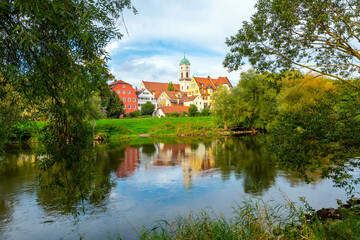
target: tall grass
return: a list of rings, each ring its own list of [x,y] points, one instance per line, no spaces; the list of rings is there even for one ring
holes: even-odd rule
[[[325,222],[321,222],[315,215],[311,222],[306,216],[308,208],[296,207],[290,200],[285,204],[274,204],[273,201],[270,205],[260,200],[247,200],[235,206],[233,215],[231,219],[227,219],[223,216],[208,212],[203,210],[197,213],[192,212],[184,216],[178,216],[171,221],[162,220],[156,222],[154,227],[150,228],[143,227],[139,234],[139,239],[252,239],[350,239],[360,239],[360,225],[359,210],[344,210],[344,219],[340,221],[329,220]]]

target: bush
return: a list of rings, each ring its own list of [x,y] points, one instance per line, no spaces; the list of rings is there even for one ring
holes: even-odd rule
[[[208,116],[212,113],[211,112],[209,108],[204,108],[204,110],[203,108],[201,112],[202,116]]]
[[[128,117],[132,118],[136,118],[140,116],[140,115],[139,111],[135,111],[130,113],[129,112]]]
[[[144,115],[152,115],[155,109],[155,106],[149,101],[147,102],[141,106],[141,114]]]
[[[198,110],[196,106],[197,105],[191,104],[188,111],[189,112],[189,116],[193,117],[196,116],[197,112],[198,114]]]
[[[175,112],[167,114],[167,117],[178,117],[181,115],[179,113]]]

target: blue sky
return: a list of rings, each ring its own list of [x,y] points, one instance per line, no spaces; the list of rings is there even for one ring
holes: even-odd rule
[[[139,87],[142,80],[150,81],[178,83],[179,73],[179,63],[185,53],[191,64],[191,76],[212,76],[210,77],[227,76],[234,86],[238,83],[240,72],[228,72],[222,65],[225,56],[229,49],[225,43],[225,39],[235,34],[240,27],[243,21],[247,21],[255,11],[254,6],[257,0],[183,0],[179,1],[169,0],[132,0],[133,4],[138,11],[137,16],[128,11],[124,11],[124,22],[119,22],[118,26],[125,35],[121,41],[111,42],[107,48],[111,58],[109,65],[111,73],[119,80],[123,80],[131,84],[135,87]],[[249,68],[245,66],[243,70]]]

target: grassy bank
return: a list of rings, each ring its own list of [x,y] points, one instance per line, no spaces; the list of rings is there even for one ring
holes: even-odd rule
[[[101,119],[96,121],[95,133],[107,140],[118,140],[139,137],[140,135],[158,137],[164,136],[199,135],[211,135],[217,133],[216,126],[216,121],[214,117],[177,117],[173,118],[146,118],[112,119]],[[40,133],[46,122],[39,121],[37,122],[20,123],[12,128],[9,138],[9,142],[17,143],[26,142],[37,142],[39,139]],[[92,122],[88,124],[92,126]]]
[[[101,119],[96,122],[95,133],[102,136],[106,139],[111,140],[117,140],[127,138],[139,137],[140,135],[159,136],[193,135],[211,135],[216,133],[216,125],[214,117],[179,117],[177,118],[146,118],[124,119]]]
[[[261,201],[253,202],[249,200],[244,202],[234,208],[234,213],[232,219],[227,219],[223,216],[205,211],[177,217],[173,221],[162,220],[157,222],[155,226],[149,229],[144,227],[139,233],[139,239],[242,239],[320,239],[360,239],[360,225],[359,208],[347,209],[341,209],[343,218],[340,220],[320,220],[318,216],[314,215],[309,219],[305,209],[297,208],[290,202],[284,205],[280,205],[270,206]]]

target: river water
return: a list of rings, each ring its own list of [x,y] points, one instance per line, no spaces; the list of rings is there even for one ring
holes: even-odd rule
[[[317,174],[313,174],[314,182],[308,185],[297,174],[277,169],[275,162],[260,143],[256,137],[248,136],[244,137],[227,137],[215,139],[190,138],[174,139],[142,139],[132,143],[113,143],[95,147],[96,158],[91,174],[87,176],[87,170],[82,171],[84,178],[80,181],[72,174],[49,174],[38,169],[35,165],[37,146],[29,147],[15,146],[7,149],[0,162],[0,239],[80,239],[103,239],[120,237],[124,239],[135,239],[141,226],[152,227],[155,220],[171,220],[176,216],[203,209],[230,217],[233,211],[232,207],[246,199],[263,199],[267,201],[274,200],[281,203],[287,200],[299,202],[299,197],[304,197],[313,208],[336,207],[336,199],[346,200],[345,190],[333,187],[332,180],[322,180]],[[83,201],[79,200],[84,189],[91,189],[84,195],[88,197]],[[44,182],[45,177],[52,181]]]

